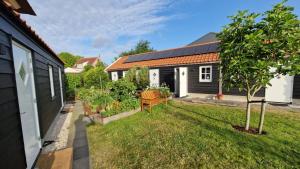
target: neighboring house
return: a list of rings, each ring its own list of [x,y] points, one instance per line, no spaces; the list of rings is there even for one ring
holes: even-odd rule
[[[20,13],[34,14],[34,12],[26,0],[6,0],[0,2],[0,153],[0,168],[11,169],[15,169],[32,168],[41,150],[44,141],[44,137],[53,121],[64,105],[64,64],[58,57],[38,35],[20,17]]]
[[[105,69],[109,72],[111,80],[117,80],[123,77],[127,70],[135,66],[149,67],[150,86],[158,86],[165,82],[175,94],[180,97],[190,96],[195,97],[212,98],[216,96],[216,94],[224,94],[226,99],[244,99],[236,96],[244,96],[245,92],[241,92],[236,88],[232,89],[229,91],[225,90],[222,84],[219,80],[220,76],[220,72],[218,68],[220,62],[218,49],[220,41],[216,37],[216,33],[210,32],[199,39],[184,47],[159,51],[121,57]],[[271,82],[273,86],[261,90],[257,93],[257,97],[266,97],[269,101],[280,102],[299,102],[300,96],[300,76],[291,77],[285,76],[280,79],[274,78]]]
[[[65,69],[65,73],[80,73],[84,71],[84,67],[88,65],[90,65],[94,67],[96,67],[99,62],[100,64],[100,60],[99,57],[91,57],[87,58],[82,58],[78,60],[72,68],[67,68]]]

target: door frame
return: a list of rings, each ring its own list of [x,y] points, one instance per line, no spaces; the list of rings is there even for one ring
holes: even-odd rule
[[[37,131],[35,131],[39,140],[38,143],[39,148],[41,149],[42,147],[42,142],[40,130],[39,118],[37,102],[36,89],[35,78],[34,74],[33,59],[33,54],[31,50],[24,45],[12,39],[11,42],[11,48],[13,61],[15,62],[15,59],[13,51],[13,47],[15,46],[20,48],[29,53],[29,65],[31,70],[29,73],[32,78],[31,78],[27,80],[31,80],[32,86],[33,105],[35,122],[36,129],[35,130]],[[22,138],[24,146],[24,152],[26,163],[27,166],[27,159],[25,147],[24,137],[22,136]],[[23,136],[24,135],[22,126],[21,113],[22,112],[19,112],[22,134]],[[15,71],[15,77],[16,87],[17,89],[17,81],[16,76],[17,74],[16,69]],[[16,90],[18,98],[20,94],[19,94],[17,90]],[[15,69],[15,66],[13,64],[14,68]],[[35,161],[33,164],[34,165]],[[31,165],[30,167],[32,167]]]
[[[149,69],[149,86],[152,87],[159,87],[160,85],[160,69],[158,68],[154,69]],[[152,75],[151,75],[154,70],[155,72],[153,73],[157,73],[156,76],[158,83],[157,84],[153,83],[153,80],[151,80]]]
[[[186,97],[188,94],[188,67],[175,67],[174,70],[174,82],[175,90],[174,90],[176,95],[178,96],[176,97]],[[182,82],[182,78],[181,73],[184,71],[182,70],[186,70],[186,74],[184,75],[186,79],[186,94],[184,95],[182,95],[182,85],[180,85],[184,82]]]

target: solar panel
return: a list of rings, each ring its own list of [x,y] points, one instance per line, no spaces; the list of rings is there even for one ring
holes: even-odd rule
[[[125,62],[126,63],[141,61],[153,60],[166,58],[170,58],[175,57],[192,55],[209,53],[218,52],[218,49],[219,43],[213,43],[209,44],[196,46],[190,46],[183,48],[173,49],[171,50],[161,51],[149,53],[140,54],[132,56],[129,56]]]

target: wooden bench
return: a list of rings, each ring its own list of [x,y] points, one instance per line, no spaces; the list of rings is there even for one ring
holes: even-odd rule
[[[141,93],[141,111],[145,110],[144,109],[144,105],[148,105],[150,110],[150,114],[152,112],[152,108],[153,106],[164,102],[167,103],[167,98],[162,98],[159,90],[146,90]]]

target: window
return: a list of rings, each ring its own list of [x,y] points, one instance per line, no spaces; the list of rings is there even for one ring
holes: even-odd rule
[[[49,75],[50,83],[51,97],[53,98],[55,95],[54,87],[54,83],[53,78],[54,80],[53,73],[53,66],[50,65],[48,66],[49,70]]]
[[[126,76],[127,72],[128,71],[123,71],[123,78]]]
[[[199,75],[200,76],[199,79],[200,82],[212,82],[212,66],[200,66],[199,69],[200,72]]]

